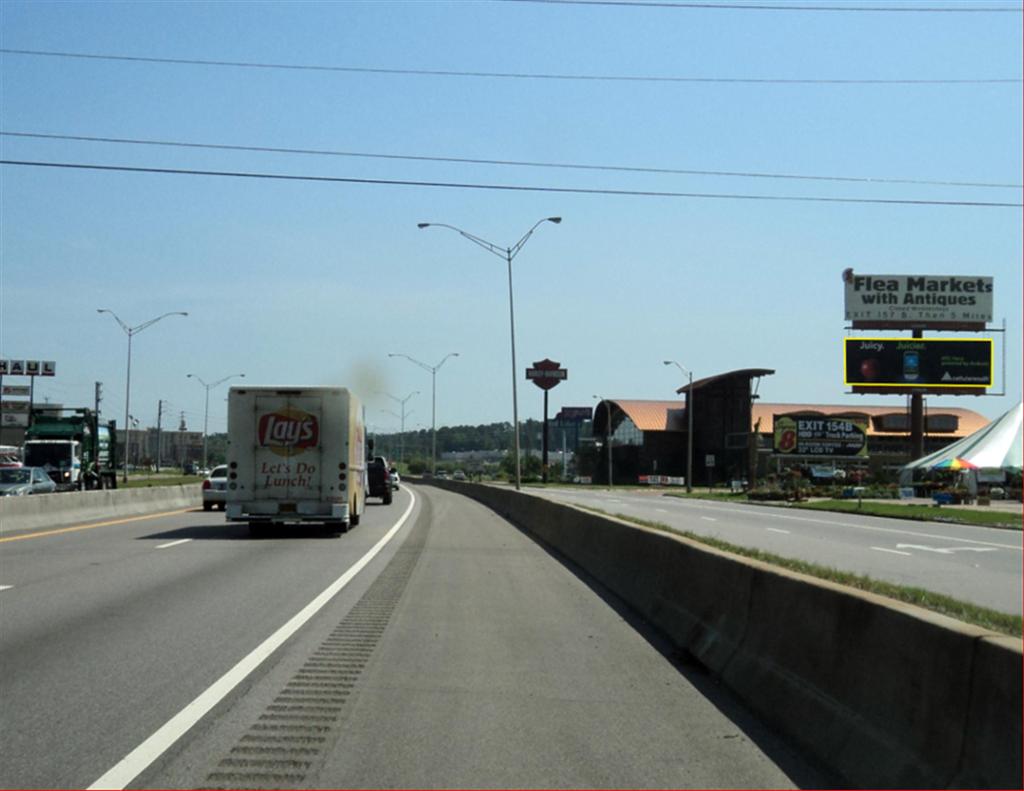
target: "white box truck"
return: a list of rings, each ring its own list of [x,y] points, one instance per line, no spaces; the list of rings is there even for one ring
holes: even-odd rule
[[[291,523],[323,523],[340,533],[357,524],[365,508],[367,449],[362,407],[356,397],[343,387],[265,387],[233,386],[228,394],[228,476],[225,507],[227,520],[248,522],[254,532],[265,525]]]

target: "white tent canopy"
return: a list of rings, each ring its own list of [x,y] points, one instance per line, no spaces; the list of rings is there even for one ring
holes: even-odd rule
[[[1022,470],[1022,416],[1024,412],[1024,401],[992,422],[970,435],[940,450],[904,466],[900,472],[900,485],[910,485],[915,472],[930,470],[945,461],[957,458],[965,460],[982,470]],[[976,475],[972,475],[972,485],[976,486]]]

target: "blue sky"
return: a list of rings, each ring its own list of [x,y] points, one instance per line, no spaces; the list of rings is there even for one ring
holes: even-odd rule
[[[409,400],[407,428],[430,425],[430,375],[389,351],[433,363],[456,351],[437,376],[439,425],[512,420],[507,270],[503,261],[445,229],[417,230],[417,221],[445,222],[507,247],[544,216],[562,216],[563,224],[541,226],[513,262],[520,417],[541,417],[542,393],[522,378],[529,363],[549,356],[568,368],[570,378],[551,392],[551,406],[592,405],[593,397],[670,399],[681,380],[673,358],[701,377],[748,366],[776,369],[759,387],[767,401],[903,405],[903,397],[847,396],[842,382],[843,272],[994,276],[996,323],[1007,322],[1005,397],[928,399],[930,406],[964,406],[994,418],[1021,397],[1021,208],[661,197],[282,181],[40,168],[0,165],[0,357],[56,360],[58,377],[38,383],[37,395],[72,406],[92,404],[94,381],[104,382],[104,413],[123,421],[126,337],[102,307],[135,326],[167,311],[189,311],[154,325],[133,338],[131,413],[154,425],[158,399],[201,429],[204,391],[187,373],[212,381],[242,371],[250,383],[347,384],[363,395],[372,426],[397,429],[385,391]],[[9,132],[391,155],[688,170],[1020,185],[1022,169],[1021,14],[786,11],[492,2],[167,3],[5,2],[0,7],[0,45],[5,49],[187,60],[491,73],[797,80],[1019,80],[971,84],[696,83],[443,76],[217,66],[0,53],[0,125]],[[1020,203],[1022,189],[624,172],[256,152],[15,137],[0,137],[3,159],[382,180],[537,186],[551,188],[904,200]],[[963,8],[968,2],[835,2],[830,7]],[[224,427],[226,384],[211,397],[210,430]],[[979,1],[972,6],[1020,9],[1017,3]]]

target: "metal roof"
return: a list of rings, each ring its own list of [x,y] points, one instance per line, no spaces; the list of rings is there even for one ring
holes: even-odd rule
[[[774,369],[754,368],[740,369],[711,376],[693,382],[692,386],[695,391],[701,388],[729,378],[743,378],[750,379],[775,374]],[[675,391],[680,394],[686,393],[690,387],[689,383]]]
[[[606,399],[617,406],[636,426],[640,431],[685,431],[685,401],[658,401]]]

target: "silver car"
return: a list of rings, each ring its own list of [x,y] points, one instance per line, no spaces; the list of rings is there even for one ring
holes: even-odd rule
[[[57,486],[44,469],[39,467],[22,467],[18,468],[0,468],[0,496],[19,496],[33,494],[51,493],[56,491]]]
[[[202,485],[203,511],[211,511],[216,504],[223,511],[225,507],[228,468],[225,464],[213,469]]]

